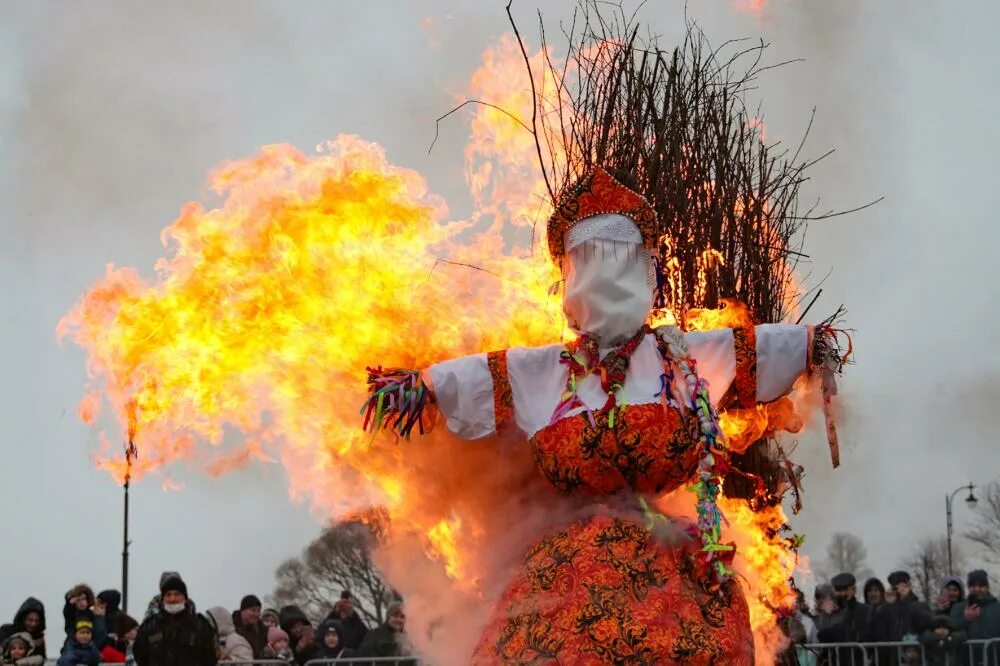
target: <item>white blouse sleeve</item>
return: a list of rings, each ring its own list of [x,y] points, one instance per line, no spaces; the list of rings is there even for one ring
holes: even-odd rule
[[[437,406],[446,419],[447,426],[452,433],[464,439],[478,439],[496,434],[496,421],[493,382],[487,359],[487,354],[483,353],[450,360],[431,365],[426,372],[430,378]]]
[[[708,382],[712,403],[717,405],[736,380],[737,396],[744,405],[748,402],[770,402],[787,393],[797,378],[807,370],[810,332],[808,326],[787,324],[766,324],[755,327],[753,331],[754,345],[749,346],[748,332],[737,329],[719,329],[702,332],[689,332],[684,335],[691,355],[696,361],[698,374]]]

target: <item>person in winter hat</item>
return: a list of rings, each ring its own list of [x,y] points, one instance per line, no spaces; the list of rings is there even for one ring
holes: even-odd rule
[[[952,631],[952,624],[948,617],[941,615],[937,615],[933,619],[930,627],[922,634],[920,641],[924,648],[927,666],[962,666],[964,657],[962,653],[966,638],[965,633],[960,631]]]
[[[161,604],[161,594],[156,594],[149,602],[144,619],[159,612]],[[165,571],[161,573],[159,585],[161,589],[166,581],[174,578],[182,580],[181,575],[175,571]],[[193,607],[193,602],[189,601]]]
[[[220,661],[247,662],[254,660],[253,651],[248,641],[236,631],[232,617],[228,610],[222,607],[213,607],[208,610],[206,616],[217,632],[220,648]]]
[[[74,634],[66,643],[58,661],[58,666],[98,666],[101,662],[100,652],[93,640],[93,621],[82,616],[76,622]]]
[[[260,659],[267,644],[267,628],[261,620],[262,603],[259,598],[251,594],[244,597],[241,601],[239,610],[232,612],[232,619],[236,632],[250,644],[255,659]]]
[[[326,620],[320,626],[318,632],[318,641],[322,658],[327,659],[335,659],[344,656],[345,645],[342,625],[338,621],[332,620]]]
[[[290,662],[295,658],[290,647],[289,638],[288,634],[279,627],[275,626],[268,629],[268,644],[264,652],[263,659],[278,659]]]
[[[132,654],[132,648],[138,632],[138,622],[126,613],[118,612],[113,630],[109,635],[109,640],[101,651],[102,661],[107,664],[116,663],[133,663]]]
[[[1000,605],[990,591],[988,575],[984,570],[976,570],[969,573],[967,579],[968,595],[965,601],[959,602],[952,606],[950,617],[954,630],[964,632],[969,641],[1000,638]],[[985,663],[982,646],[970,648],[972,663]]]
[[[43,666],[45,659],[40,655],[34,654],[34,642],[30,634],[26,632],[19,632],[12,635],[5,640],[0,651],[0,664],[16,666]]]
[[[132,651],[138,666],[214,666],[218,661],[216,633],[209,621],[196,613],[193,605],[188,598],[187,586],[179,576],[171,576],[161,581],[159,610],[144,621],[140,628]]]
[[[33,655],[38,655],[44,659],[47,657],[45,641],[46,620],[44,604],[39,600],[33,597],[29,597],[22,603],[14,617],[13,622],[0,627],[0,642],[4,641],[11,636],[17,633],[26,633],[31,636],[33,643]]]

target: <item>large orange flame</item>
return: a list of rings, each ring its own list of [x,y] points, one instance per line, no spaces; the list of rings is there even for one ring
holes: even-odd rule
[[[444,202],[429,192],[419,172],[392,165],[379,145],[342,135],[311,156],[288,146],[268,146],[252,157],[222,165],[209,176],[218,204],[188,203],[162,236],[168,252],[156,265],[156,278],[146,281],[135,269],[111,267],[59,323],[59,337],[70,337],[87,350],[91,390],[80,403],[79,414],[86,423],[101,424],[101,409],[110,407],[120,432],[133,431],[141,453],[131,469],[133,479],[186,460],[216,475],[254,460],[280,460],[288,470],[291,495],[310,499],[323,514],[336,518],[374,503],[385,506],[389,533],[380,562],[391,576],[412,581],[418,568],[425,588],[402,588],[427,614],[413,613],[414,622],[440,620],[442,606],[452,607],[448,641],[457,654],[468,654],[488,603],[538,527],[560,515],[521,447],[510,449],[497,442],[459,444],[437,431],[417,442],[400,443],[387,436],[370,437],[359,431],[358,409],[364,398],[365,367],[371,364],[416,368],[465,353],[557,341],[563,331],[562,313],[552,287],[559,276],[526,225],[548,214],[530,135],[506,114],[483,106],[473,110],[472,140],[466,153],[469,182],[477,208],[469,220],[449,221]],[[765,646],[775,630],[769,607],[788,600],[787,579],[795,565],[772,532],[785,518],[778,507],[756,515],[740,503],[727,503],[727,537],[740,547],[737,566],[750,591],[753,627]],[[469,97],[494,101],[519,118],[529,118],[531,100],[517,43],[507,36],[485,54],[483,66],[473,75]],[[722,424],[731,442],[749,441],[790,421],[788,415],[772,419],[769,406],[763,419],[728,415]],[[689,327],[729,326],[747,314],[731,303],[722,313],[689,313]],[[127,468],[103,434],[97,464],[121,480]],[[512,509],[522,518],[515,527],[509,523]],[[704,273],[718,257],[705,255]]]

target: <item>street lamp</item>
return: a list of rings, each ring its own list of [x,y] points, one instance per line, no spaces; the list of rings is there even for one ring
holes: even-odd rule
[[[954,575],[953,568],[952,534],[953,534],[952,503],[957,494],[964,490],[968,490],[968,495],[965,501],[967,505],[970,509],[974,509],[977,505],[978,501],[973,492],[975,486],[971,483],[967,485],[959,487],[949,495],[946,495],[947,540],[948,554],[948,571],[950,576]]]

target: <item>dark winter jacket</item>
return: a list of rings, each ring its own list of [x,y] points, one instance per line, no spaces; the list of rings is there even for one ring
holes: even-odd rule
[[[844,606],[831,616],[821,616],[818,626],[820,643],[866,642],[871,639],[872,612],[870,607],[860,603],[855,599],[850,599]]]
[[[892,603],[880,607],[875,619],[874,639],[886,642],[900,641],[908,634],[919,635],[930,627],[933,617],[929,608],[919,600],[912,590],[907,596]]]
[[[281,608],[279,615],[279,625],[285,632],[289,634],[290,642],[290,646],[293,652],[296,663],[301,665],[311,660],[319,658],[319,651],[318,640],[299,648],[299,641],[293,637],[292,626],[300,621],[310,626],[312,626],[305,614],[298,606],[291,605]]]
[[[336,621],[340,623],[342,627],[345,647],[352,650],[357,650],[361,644],[369,630],[357,611],[352,611],[352,614],[346,618],[341,618],[336,608],[327,616],[326,621]]]
[[[0,647],[0,654],[3,654],[2,661],[3,664],[12,664],[15,666],[43,666],[45,660],[41,655],[35,654],[33,646],[33,640],[30,634],[26,632],[17,632],[6,638]],[[28,644],[28,651],[25,657],[23,657],[15,662],[8,657],[8,649],[11,643],[15,638]]]
[[[317,632],[317,640],[320,650],[321,658],[328,659],[334,659],[344,656],[345,646],[345,642],[342,624],[339,621],[327,619],[320,626]],[[336,648],[330,648],[326,646],[325,637],[331,629],[338,635],[338,644]]]
[[[115,589],[101,591],[97,596],[106,606],[105,623],[107,634],[113,634],[117,625],[117,620],[121,612],[120,606],[121,600],[121,594]],[[99,644],[100,648],[109,643],[110,639],[106,639],[103,644]]]
[[[931,629],[921,635],[920,641],[924,648],[924,653],[928,666],[961,666],[964,662],[963,651],[967,636],[962,632],[952,632],[946,637],[942,638],[937,636]]]
[[[34,654],[40,655],[43,659],[47,657],[44,635],[46,627],[44,603],[33,597],[29,597],[22,604],[16,614],[12,623],[0,627],[0,641],[5,641],[11,636],[17,633],[26,632],[30,634],[34,642]],[[25,623],[26,617],[33,612],[39,613],[40,619],[39,626],[32,632],[28,632]]]
[[[65,644],[58,662],[58,666],[96,666],[101,663],[101,654],[96,644],[92,641],[85,644],[79,642],[74,638],[70,638]]]
[[[954,604],[951,613],[951,621],[956,630],[964,631],[970,640],[994,638],[1000,638],[1000,605],[992,594],[984,597],[970,597],[964,601]],[[981,609],[979,618],[971,623],[965,620],[964,614],[966,607],[971,604],[978,605]]]
[[[193,605],[189,601],[186,610],[173,616],[162,610],[146,619],[140,627],[133,649],[133,655],[138,666],[215,666],[217,662],[217,638],[214,630],[204,617],[195,613]]]
[[[397,632],[386,623],[367,633],[358,651],[358,657],[392,657],[407,656],[409,652],[408,648],[409,642],[404,632]],[[417,663],[409,660],[397,662],[401,666]]]
[[[954,630],[964,632],[967,639],[974,640],[1000,638],[1000,604],[993,595],[988,594],[984,597],[974,597],[970,596],[964,601],[956,603],[952,606],[950,618]],[[964,616],[966,608],[970,605],[977,605],[981,609],[979,618],[971,622],[967,621]],[[975,664],[985,660],[982,647],[970,649]],[[996,648],[990,647],[990,658],[996,658]]]
[[[251,625],[243,624],[240,611],[233,611],[232,617],[236,633],[243,637],[250,645],[255,659],[261,659],[264,651],[267,645],[267,627],[259,620],[255,623]]]

